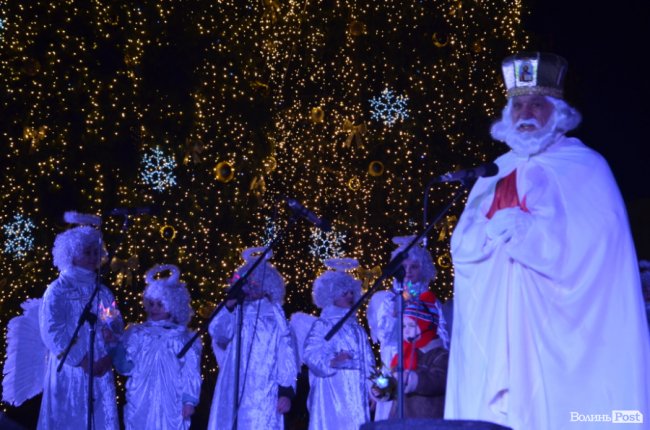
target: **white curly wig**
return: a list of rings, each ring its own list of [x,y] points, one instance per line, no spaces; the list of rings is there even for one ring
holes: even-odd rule
[[[408,258],[419,262],[421,267],[421,275],[423,279],[420,281],[424,284],[428,284],[436,278],[437,270],[433,262],[432,256],[427,249],[416,243],[408,252]],[[398,253],[402,252],[415,237],[416,236],[398,236],[393,238],[393,243],[397,245],[396,249],[391,252],[391,259],[394,259]]]
[[[82,253],[86,249],[91,246],[102,246],[102,236],[99,230],[88,226],[79,226],[67,230],[57,235],[52,249],[53,263],[60,271],[67,269],[73,266],[73,260]]]
[[[174,265],[157,265],[146,272],[145,279],[147,285],[143,293],[143,298],[161,301],[165,308],[170,314],[173,322],[182,325],[188,325],[192,317],[193,313],[190,302],[190,295],[185,284],[180,279],[180,271],[178,267]],[[156,275],[166,272],[170,273],[169,277],[156,279]]]
[[[249,276],[247,279],[260,285],[264,294],[272,303],[283,304],[285,295],[285,282],[282,276],[272,264],[268,260],[273,257],[271,251],[264,256],[265,260],[258,265]],[[243,265],[236,269],[234,278],[243,276],[255,262],[258,255],[265,249],[261,247],[246,248],[241,254],[242,258],[246,261]]]
[[[314,282],[312,292],[313,303],[319,308],[322,309],[333,304],[334,300],[349,291],[353,292],[355,302],[360,298],[362,282],[345,271],[352,270],[359,266],[356,260],[348,258],[341,258],[339,259],[329,259],[324,262],[326,266],[330,269],[322,273]]]

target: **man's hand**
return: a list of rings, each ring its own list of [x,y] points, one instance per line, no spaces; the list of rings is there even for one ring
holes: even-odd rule
[[[515,236],[523,236],[528,230],[532,222],[532,218],[531,214],[524,211],[518,207],[502,209],[494,213],[493,217],[486,223],[486,233],[489,238],[495,240],[500,240],[504,242],[508,242]]]

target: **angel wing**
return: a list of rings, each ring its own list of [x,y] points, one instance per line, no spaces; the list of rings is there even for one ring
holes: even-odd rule
[[[26,400],[31,398],[42,392],[46,367],[47,350],[41,339],[39,324],[39,311],[42,299],[30,299],[21,304],[24,313],[9,320],[7,334],[6,358],[3,371],[3,401],[18,407]]]
[[[290,327],[296,343],[296,349],[298,353],[299,363],[302,364],[303,362],[304,342],[313,324],[318,319],[315,316],[301,312],[295,312],[290,319]]]
[[[386,290],[382,290],[373,294],[369,301],[366,315],[371,335],[373,342],[383,344],[389,340],[393,332],[396,319],[394,315],[394,309],[395,303],[394,298],[395,294],[391,291]]]

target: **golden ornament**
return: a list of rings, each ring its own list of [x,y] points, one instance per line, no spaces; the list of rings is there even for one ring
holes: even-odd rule
[[[352,20],[348,26],[348,30],[350,34],[351,35],[356,37],[362,35],[366,33],[366,27],[364,23],[360,21],[356,20]]]
[[[132,287],[135,274],[139,268],[139,260],[137,256],[132,256],[127,259],[121,259],[114,256],[110,263],[110,268],[112,272],[117,272],[116,285]]]
[[[368,173],[370,176],[377,177],[381,176],[384,172],[384,167],[383,163],[377,160],[373,160],[375,161],[370,162],[368,168]]]
[[[311,109],[311,113],[310,116],[312,122],[316,124],[321,123],[324,121],[324,110],[320,107],[315,107]]]
[[[263,176],[259,175],[254,177],[251,182],[248,190],[258,198],[261,198],[264,193],[265,193],[266,189],[265,181]]]
[[[350,147],[353,141],[354,141],[359,148],[363,148],[363,136],[366,131],[366,127],[365,123],[363,123],[356,125],[351,120],[345,119],[343,126],[343,130],[348,133],[348,135],[344,144],[343,147]]]
[[[370,287],[373,282],[381,276],[382,272],[381,267],[377,266],[370,268],[364,268],[360,266],[356,269],[358,279],[362,280],[363,284],[363,289],[366,290]]]
[[[359,190],[361,187],[361,183],[360,179],[356,176],[352,176],[348,181],[347,185],[350,190],[355,191]]]
[[[438,266],[444,269],[447,269],[451,267],[451,257],[449,253],[445,251],[445,253],[441,255],[437,258],[437,262]]]
[[[235,174],[234,168],[229,162],[225,161],[221,161],[216,165],[214,170],[215,176],[218,181],[223,183],[227,183],[231,181],[234,177],[234,172]]]
[[[454,215],[450,216],[447,216],[444,221],[443,225],[441,226],[439,235],[437,240],[440,242],[445,240],[449,236],[450,238],[458,218]]]
[[[447,46],[449,42],[449,37],[446,35],[439,35],[438,33],[434,33],[432,37],[432,40],[435,47],[441,48]]]
[[[197,308],[199,308],[197,312],[200,317],[204,319],[208,319],[212,314],[212,312],[216,309],[217,305],[214,303],[209,301],[204,302],[206,303],[200,304],[196,304],[192,307]]]
[[[159,231],[162,238],[168,241],[172,241],[175,237],[176,233],[176,231],[174,227],[170,225],[165,225],[161,227]]]

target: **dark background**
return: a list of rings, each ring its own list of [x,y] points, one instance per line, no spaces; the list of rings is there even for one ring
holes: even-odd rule
[[[650,259],[650,151],[647,133],[650,128],[650,84],[648,80],[646,60],[650,31],[650,7],[642,0],[626,0],[614,2],[595,2],[580,0],[532,0],[525,2],[525,7],[531,12],[524,17],[524,27],[531,36],[530,50],[550,51],[563,56],[570,62],[565,92],[566,100],[583,113],[583,123],[573,134],[603,155],[609,162],[627,205],[639,258]],[[39,395],[11,413],[11,418],[26,426],[35,423],[40,399]],[[300,428],[306,419],[304,404],[299,404],[288,419],[287,428]],[[0,413],[0,429],[12,429],[12,425]]]
[[[646,74],[648,45],[650,41],[650,8],[645,1],[626,0],[614,2],[537,0],[527,3],[531,12],[524,20],[524,26],[531,34],[531,50],[549,51],[564,56],[569,63],[565,93],[567,101],[583,113],[583,123],[573,134],[603,155],[609,162],[627,205],[639,258],[650,259],[650,150],[647,137],[650,124],[650,84]]]

